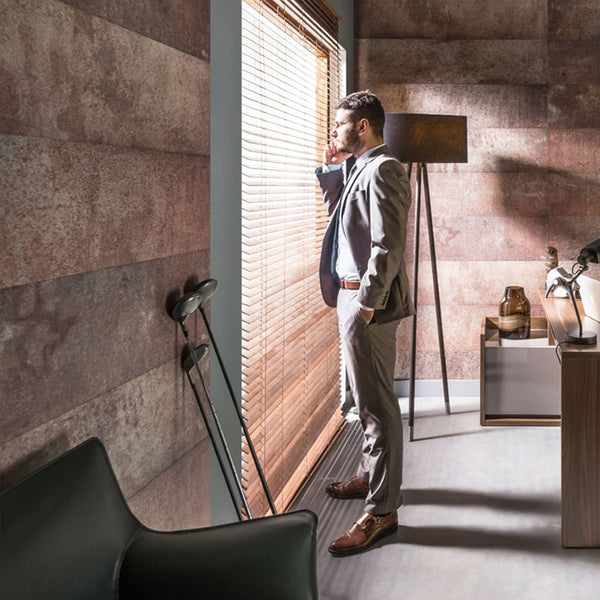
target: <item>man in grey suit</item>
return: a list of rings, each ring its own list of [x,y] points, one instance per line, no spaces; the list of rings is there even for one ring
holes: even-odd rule
[[[331,141],[323,151],[323,166],[316,171],[330,219],[323,241],[320,269],[321,292],[326,303],[337,308],[342,348],[350,385],[357,407],[364,434],[361,459],[357,474],[348,481],[330,483],[325,490],[335,498],[365,498],[364,512],[344,534],[330,544],[329,552],[341,556],[365,550],[379,539],[397,529],[397,512],[401,498],[403,437],[401,416],[397,398],[393,390],[396,332],[399,320],[414,313],[403,257],[406,238],[407,215],[410,205],[410,185],[403,167],[390,153],[383,141],[384,110],[374,94],[365,91],[354,93],[339,101]]]

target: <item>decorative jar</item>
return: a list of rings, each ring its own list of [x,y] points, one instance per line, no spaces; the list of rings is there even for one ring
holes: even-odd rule
[[[498,324],[500,337],[507,339],[526,339],[530,337],[531,319],[531,312],[530,303],[525,294],[523,287],[517,286],[507,286],[499,306],[499,320]]]

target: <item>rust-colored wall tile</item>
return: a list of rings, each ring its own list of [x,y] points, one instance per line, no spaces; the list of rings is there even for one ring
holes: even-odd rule
[[[475,380],[480,378],[480,367],[479,352],[472,350],[463,351],[459,350],[451,350],[446,352],[447,373],[450,380]],[[415,366],[416,379],[432,380],[441,380],[441,369],[440,356],[438,350],[417,350]],[[410,379],[410,360],[411,354],[410,349],[399,349],[395,372],[395,379]],[[444,410],[442,401],[440,401],[440,413]],[[418,413],[418,403],[415,411]],[[452,398],[450,402],[452,407]]]
[[[449,2],[445,0],[431,0],[424,2],[409,0],[362,0],[355,4],[355,30],[358,38],[425,38],[448,39],[500,39],[504,38],[527,39],[545,39],[547,22],[546,0],[508,0],[500,3],[495,0],[461,0],[461,2]]]
[[[2,486],[7,487],[61,453],[91,437],[99,437],[105,445],[119,483],[126,497],[134,493],[163,472],[207,435],[191,390],[184,379],[179,360],[174,360],[140,375],[44,423],[3,445],[1,454]],[[39,403],[47,399],[40,395],[34,402]]]
[[[550,81],[554,84],[565,84],[569,85],[586,84],[597,85],[600,80],[600,41],[595,39],[590,41],[549,41],[548,46],[548,53]]]
[[[205,439],[137,493],[128,499],[129,506],[138,519],[148,527],[159,530],[175,531],[210,526],[210,453],[209,438]]]
[[[559,129],[549,131],[549,164],[551,168],[568,173],[587,174],[597,175],[600,171],[600,129]]]
[[[467,116],[467,128],[493,128],[542,127],[547,125],[547,87],[539,85],[457,85],[388,83],[378,84],[377,94],[387,112],[443,114]]]
[[[548,38],[552,40],[598,40],[600,36],[600,4],[595,0],[548,0]]]
[[[433,219],[436,253],[438,260],[460,261],[477,259],[484,261],[528,261],[540,258],[541,248],[545,249],[545,245],[539,243],[546,238],[546,217],[437,217]],[[427,232],[422,226],[420,241],[420,261],[429,260]],[[405,259],[408,263],[412,262],[414,237],[413,232],[409,231],[407,237],[407,247],[405,253]]]
[[[5,45],[12,51],[0,54],[0,63],[7,85],[3,87],[2,107],[6,107],[0,114],[0,131],[13,134],[77,141],[88,141],[119,146],[151,148],[175,152],[209,154],[209,63],[79,11],[53,0],[30,0],[26,11],[17,0],[9,0],[5,13]]]
[[[472,171],[521,172],[532,171],[537,172],[541,169],[545,169],[548,163],[548,130],[544,128],[526,129],[495,129],[481,129],[472,131],[468,133],[469,155],[469,164],[459,166],[459,170]],[[447,169],[446,165],[432,165],[432,169]]]
[[[101,17],[149,38],[203,59],[208,59],[210,50],[210,34],[209,27],[210,0],[138,0],[134,2],[124,2],[120,0],[62,0],[65,2],[89,14]]]
[[[600,213],[600,174],[587,173],[583,175],[564,172],[550,172],[548,176],[548,215],[553,216],[586,216],[597,217]]]
[[[0,256],[0,288],[165,257],[209,248],[209,171],[208,158],[111,147],[94,144],[60,142],[0,135],[1,180],[4,191],[2,227],[8,250]]]
[[[498,312],[498,303],[488,303],[481,305],[460,305],[454,304],[445,306],[442,311],[442,320],[445,346],[446,350],[471,350],[479,348],[479,335],[482,317],[491,314],[495,316]],[[426,305],[420,306],[418,311],[417,326],[417,349],[422,350],[439,350],[436,319],[434,306]],[[398,347],[410,348],[409,338],[404,338],[398,335]]]
[[[546,216],[548,199],[548,174],[544,169],[537,172],[510,172],[505,171],[489,172],[459,172],[453,173],[429,172],[429,184],[433,217],[454,216],[504,216],[511,217]],[[415,178],[413,175],[413,209],[417,197]]]
[[[548,96],[549,126],[559,128],[600,128],[600,85],[593,85],[558,85],[550,87]]]
[[[576,260],[580,251],[584,246],[600,237],[600,209],[595,216],[568,216],[564,217],[558,216],[549,218],[549,242],[559,250],[559,257],[561,261],[570,262]]]
[[[140,515],[149,515],[150,524],[207,523],[209,470],[204,431],[195,401],[181,371],[182,334],[167,313],[167,301],[183,292],[184,286],[209,276],[209,106],[209,0],[147,0],[123,3],[116,0],[72,0],[77,9],[56,0],[8,0],[2,4],[3,47],[0,62],[4,85],[0,86],[1,232],[5,245],[0,262],[0,332],[0,392],[2,417],[0,428],[2,486],[8,486],[91,435],[103,438],[126,496],[145,488],[136,500]],[[197,344],[207,338],[199,318],[192,318],[189,326]],[[197,480],[187,479],[192,463],[198,469]],[[196,452],[177,462],[194,447]]]
[[[452,307],[472,305],[478,307],[500,302],[507,285],[518,285],[524,287],[526,294],[532,303],[539,304],[536,292],[544,286],[546,275],[545,262],[546,258],[545,248],[540,248],[539,260],[523,261],[481,261],[475,249],[471,260],[459,261],[438,260],[438,275],[440,296],[444,304]],[[421,262],[419,269],[419,285],[418,289],[419,305],[434,305],[433,279],[430,262]],[[454,318],[452,314],[448,318]]]
[[[0,346],[1,393],[3,418],[0,423],[0,441],[5,442],[98,396],[170,360],[180,352],[183,342],[182,334],[166,312],[166,302],[171,293],[181,294],[185,283],[192,277],[199,281],[208,277],[208,252],[203,251],[160,260],[146,262],[23,286],[0,290],[0,303],[4,308],[1,314],[3,335]],[[206,336],[198,321],[198,341]],[[114,415],[106,414],[106,423],[112,423]]]
[[[356,44],[357,68],[356,78],[362,88],[368,88],[376,93],[382,84],[396,83],[489,84],[547,84],[547,60],[545,43],[537,40],[455,40],[447,41],[413,40],[359,39]]]

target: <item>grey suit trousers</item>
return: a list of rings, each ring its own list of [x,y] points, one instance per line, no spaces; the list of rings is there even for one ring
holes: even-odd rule
[[[365,511],[374,514],[383,514],[395,511],[401,504],[403,445],[402,419],[398,401],[393,389],[396,339],[396,332],[399,320],[381,324],[372,321],[367,325],[360,314],[356,303],[357,291],[342,289],[339,294],[337,308],[342,348],[350,385],[357,407],[364,435],[361,460],[356,475],[368,483],[370,490],[365,502]]]

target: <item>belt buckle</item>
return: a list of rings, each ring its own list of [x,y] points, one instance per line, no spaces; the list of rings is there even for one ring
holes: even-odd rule
[[[340,279],[340,287],[341,289],[352,290],[356,290],[360,288],[360,282],[358,281],[348,280],[344,279]]]

